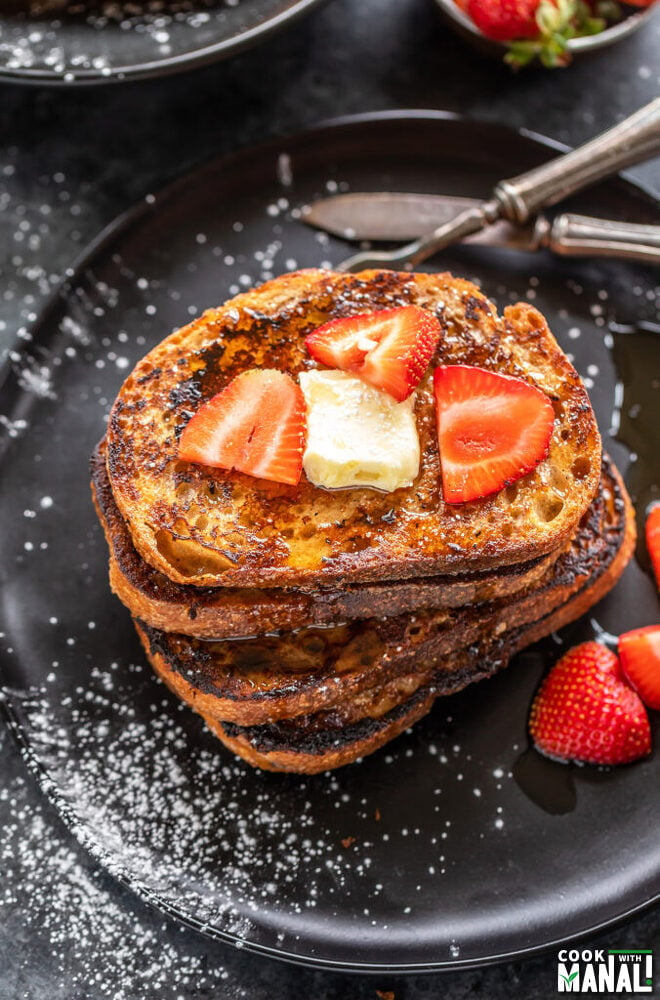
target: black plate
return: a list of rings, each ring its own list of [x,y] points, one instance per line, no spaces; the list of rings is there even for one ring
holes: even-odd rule
[[[145,898],[205,932],[251,949],[318,966],[368,970],[430,970],[471,966],[524,955],[609,924],[655,900],[660,892],[660,851],[655,790],[660,779],[658,757],[610,772],[545,764],[525,754],[528,704],[542,671],[568,643],[657,621],[658,599],[650,577],[634,562],[617,588],[590,616],[522,655],[504,674],[444,702],[411,733],[354,767],[312,778],[261,773],[237,761],[149,674],[125,609],[108,592],[105,545],[89,500],[87,458],[104,429],[104,416],[128,368],[168,331],[252,282],[293,267],[340,261],[347,248],[300,225],[292,208],[335,189],[414,189],[485,196],[494,181],[547,159],[549,145],[500,127],[459,121],[438,113],[398,113],[342,122],[209,164],[129,214],[98,241],[34,328],[34,343],[5,384],[0,563],[4,575],[2,663],[6,705],[25,754],[73,832],[108,868]],[[657,448],[657,337],[643,331],[608,333],[608,324],[652,319],[654,273],[641,267],[456,248],[446,253],[440,265],[477,278],[500,304],[527,294],[546,312],[556,333],[588,380],[607,445],[644,503],[649,498]],[[652,198],[623,180],[614,180],[573,201],[582,210],[641,222],[658,221]],[[614,397],[625,436],[639,459],[615,436]]]
[[[32,0],[0,0],[0,78],[57,84],[101,83],[165,75],[226,58],[250,47],[318,4],[322,0],[165,0],[155,3],[145,0],[100,3],[96,0]]]

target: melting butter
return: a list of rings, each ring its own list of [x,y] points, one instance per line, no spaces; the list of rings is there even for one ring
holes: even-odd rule
[[[303,461],[305,473],[314,484],[328,488],[368,486],[389,492],[412,484],[419,472],[420,448],[414,412],[414,394],[400,404],[386,393],[372,387],[351,374],[339,371],[312,370],[300,373],[299,380],[307,405],[308,436]]]

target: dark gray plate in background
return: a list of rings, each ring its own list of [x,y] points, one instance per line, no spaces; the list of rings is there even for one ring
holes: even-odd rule
[[[260,773],[237,761],[150,675],[124,607],[108,592],[106,547],[89,499],[87,460],[118,387],[136,360],[173,328],[246,286],[288,269],[340,261],[348,248],[308,229],[295,219],[298,206],[332,190],[397,189],[485,196],[495,181],[544,161],[557,148],[501,127],[460,121],[441,114],[407,112],[340,122],[199,168],[121,220],[97,242],[35,326],[32,348],[9,370],[3,387],[0,509],[3,635],[0,651],[5,706],[26,757],[70,828],[107,868],[155,905],[205,932],[248,949],[318,966],[364,971],[424,971],[473,966],[526,955],[610,924],[656,900],[660,894],[657,790],[658,758],[610,771],[545,764],[527,753],[526,716],[539,677],[568,644],[658,621],[658,598],[650,576],[634,562],[617,589],[587,617],[518,657],[504,674],[443,702],[414,730],[357,766],[311,778]],[[653,320],[656,272],[640,267],[454,247],[436,265],[479,280],[500,306],[526,295],[546,314],[559,340],[587,379],[605,441],[643,507],[657,492],[657,402],[660,340],[642,327],[626,334],[615,326]],[[657,221],[657,206],[645,192],[618,178],[571,202],[581,211],[642,222]]]
[[[0,78],[46,84],[102,83],[170,74],[226,58],[254,45],[321,2],[317,0],[136,0],[81,0],[44,0],[43,4],[20,0],[0,0]]]

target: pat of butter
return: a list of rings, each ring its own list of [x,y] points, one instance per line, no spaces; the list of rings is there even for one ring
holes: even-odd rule
[[[303,466],[308,479],[317,485],[329,488],[369,486],[388,491],[411,485],[419,472],[420,454],[419,439],[414,414],[414,395],[400,404],[386,393],[374,388],[352,375],[339,371],[312,370],[300,373],[299,380],[307,405],[307,443],[303,458]]]

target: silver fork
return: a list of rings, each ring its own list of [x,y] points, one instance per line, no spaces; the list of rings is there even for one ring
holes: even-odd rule
[[[521,226],[541,209],[554,205],[571,194],[620,170],[660,154],[660,97],[617,125],[584,145],[557,157],[537,168],[511,179],[501,181],[496,185],[490,198],[479,205],[468,209],[427,235],[391,251],[366,251],[350,256],[338,266],[338,270],[349,272],[374,267],[410,270],[435,253],[501,219]]]

